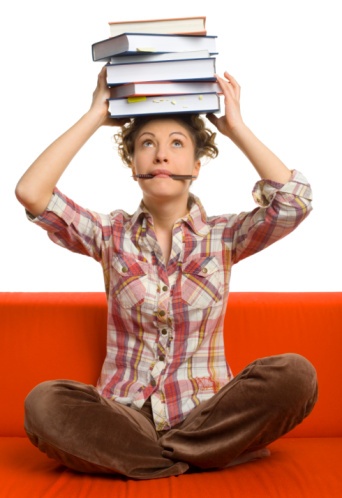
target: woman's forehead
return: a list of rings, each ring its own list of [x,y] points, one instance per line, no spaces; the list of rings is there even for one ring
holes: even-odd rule
[[[179,121],[175,119],[160,119],[156,118],[146,123],[141,127],[139,131],[138,136],[145,134],[157,135],[164,134],[164,133],[168,135],[175,134],[179,133],[187,137],[191,138],[191,134],[189,132],[188,128]]]

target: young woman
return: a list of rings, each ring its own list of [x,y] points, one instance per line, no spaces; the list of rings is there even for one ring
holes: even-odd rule
[[[250,213],[208,217],[199,199],[189,192],[190,186],[200,174],[201,157],[216,157],[215,133],[205,127],[202,117],[192,115],[156,116],[117,121],[108,117],[107,102],[108,93],[104,67],[99,76],[91,107],[78,122],[44,151],[18,182],[16,195],[27,211],[29,219],[46,230],[53,241],[70,250],[93,257],[102,264],[108,303],[108,328],[107,355],[96,387],[66,380],[48,381],[37,386],[27,397],[25,427],[29,438],[38,448],[68,467],[83,472],[120,474],[137,479],[159,478],[201,469],[222,468],[269,455],[268,444],[300,423],[312,410],[318,394],[315,369],[304,357],[294,354],[285,354],[256,360],[234,378],[225,358],[223,338],[223,324],[229,290],[230,273],[233,265],[278,240],[295,229],[311,210],[311,189],[301,172],[289,170],[245,125],[240,114],[240,87],[229,73],[217,78],[224,94],[225,112],[222,117],[207,115],[215,127],[234,142],[249,159],[261,178],[252,192],[258,206]],[[116,136],[120,156],[130,168],[142,191],[142,203],[132,216],[119,209],[105,216],[82,208],[62,194],[56,186],[60,177],[78,151],[101,125],[114,125],[122,127]]]

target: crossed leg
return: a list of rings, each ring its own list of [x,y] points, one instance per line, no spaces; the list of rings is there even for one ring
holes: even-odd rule
[[[290,430],[303,420],[311,411],[317,398],[317,384],[315,370],[309,362],[299,355],[288,354],[261,359],[252,363],[209,400],[196,407],[181,424],[164,433],[157,433],[154,427],[151,413],[141,412],[101,397],[93,386],[65,380],[44,382],[31,391],[26,400],[25,429],[32,443],[49,456],[78,472],[119,474],[136,479],[150,479],[181,474],[192,468],[205,469],[222,468],[269,455],[267,445]]]
[[[249,365],[229,383],[210,399],[193,410],[179,428],[172,429],[162,436],[160,443],[164,448],[163,455],[176,461],[183,461],[200,468],[220,468],[269,455],[266,446],[295,427],[311,412],[317,399],[317,384],[316,373],[312,365],[302,356],[295,354],[286,354],[258,359]]]

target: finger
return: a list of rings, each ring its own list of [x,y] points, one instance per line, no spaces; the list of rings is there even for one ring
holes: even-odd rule
[[[109,115],[109,124],[112,126],[116,126],[121,127],[130,121],[130,119],[128,118],[111,118]]]
[[[107,65],[108,65],[107,62],[104,66],[103,65],[99,74],[102,75],[106,73]]]
[[[211,113],[209,114],[207,114],[206,117],[213,125],[217,127],[217,124],[219,119],[215,114]]]
[[[225,71],[224,74],[231,86],[234,90],[237,97],[239,98],[240,96],[241,87],[234,77],[227,71]]]
[[[239,86],[238,82],[236,80],[228,71],[224,71],[224,75],[229,82],[234,86]]]
[[[104,66],[103,66],[99,74],[98,75],[98,82],[103,85],[103,84],[107,84],[107,69],[106,65]]]
[[[220,86],[225,97],[227,98],[231,97],[235,97],[235,91],[233,87],[230,83],[230,82],[218,75],[215,75]]]

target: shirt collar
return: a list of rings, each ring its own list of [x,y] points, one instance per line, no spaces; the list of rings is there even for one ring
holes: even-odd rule
[[[192,194],[189,194],[188,207],[189,205],[189,212],[183,217],[179,220],[187,224],[195,234],[203,237],[210,231],[210,227],[207,221],[207,216],[202,204],[198,197]],[[150,213],[142,201],[141,201],[138,208],[131,218],[129,224],[128,228],[131,229],[137,224],[140,224],[142,219],[145,218],[151,217]]]
[[[190,193],[188,202],[189,210],[188,214],[183,218],[182,218],[184,222],[188,224],[192,231],[198,235],[203,237],[209,233],[210,227],[207,220],[207,216],[204,208],[199,198]]]

